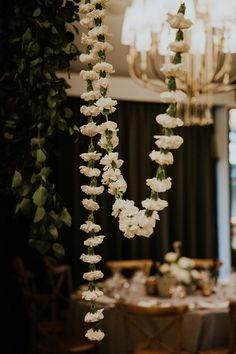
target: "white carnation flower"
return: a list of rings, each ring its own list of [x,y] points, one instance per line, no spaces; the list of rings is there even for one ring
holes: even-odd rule
[[[100,111],[98,107],[94,105],[90,105],[92,106],[82,106],[80,107],[80,111],[83,115],[91,117],[91,116],[94,117],[98,116],[100,113]]]
[[[121,167],[124,161],[117,158],[119,157],[117,152],[112,152],[107,154],[100,160],[100,164],[105,166],[104,169],[105,170],[107,170],[109,168],[115,168],[113,167],[119,168]]]
[[[101,341],[104,337],[105,333],[100,330],[95,330],[92,328],[90,329],[86,332],[85,337],[87,337],[89,340],[94,341]]]
[[[169,44],[169,49],[174,52],[179,53],[181,53],[188,52],[190,48],[188,43],[183,40],[179,40],[181,41],[174,41]]]
[[[89,247],[94,247],[99,245],[104,241],[102,240],[106,237],[104,235],[100,235],[98,236],[91,237],[87,239],[82,243],[86,246]]]
[[[102,257],[99,255],[92,255],[82,254],[80,257],[80,258],[83,262],[91,264],[95,264],[101,261]]]
[[[106,88],[108,91],[111,90],[112,87],[111,82],[109,78],[101,78],[94,83],[94,87],[96,90],[100,90],[102,88]]]
[[[79,5],[79,12],[82,14],[86,14],[92,10],[93,8],[93,6],[89,3],[85,4],[81,3]]]
[[[86,323],[90,323],[97,322],[103,319],[104,317],[103,313],[104,309],[98,309],[96,312],[92,313],[93,312],[88,312],[86,315],[84,319]]]
[[[161,135],[159,136],[154,136],[154,138],[158,140],[154,141],[158,148],[169,149],[177,149],[181,146],[183,142],[183,138],[179,136],[171,135],[173,136],[167,136]]]
[[[170,189],[171,187],[171,178],[169,177],[165,179],[160,180],[154,177],[155,178],[149,179],[147,179],[146,182],[147,186],[148,186],[154,191],[158,193],[164,192]]]
[[[99,18],[103,18],[105,16],[106,12],[103,8],[102,10],[100,9],[94,9],[94,10],[88,13],[87,13],[86,17],[92,20]]]
[[[193,268],[194,266],[194,261],[192,259],[185,257],[180,257],[178,261],[179,266],[182,268]]]
[[[91,4],[95,6],[95,5],[100,4],[101,4],[103,8],[106,7],[106,6],[109,1],[110,0],[91,0]]]
[[[80,77],[84,80],[92,80],[90,81],[98,80],[99,78],[99,77],[98,73],[92,70],[82,70],[80,73]]]
[[[81,188],[84,193],[88,195],[98,195],[103,193],[104,189],[104,187],[103,186],[95,187],[90,186],[86,185],[82,185]]]
[[[186,96],[186,95],[183,91],[179,90],[175,90],[177,91],[169,91],[161,92],[160,94],[160,98],[162,102],[169,103],[179,103],[185,100]]]
[[[142,201],[142,205],[145,209],[152,210],[160,211],[162,210],[168,206],[168,202],[159,198],[157,200],[151,199],[144,199],[146,200]]]
[[[81,53],[83,54],[80,54],[79,58],[81,62],[81,63],[85,63],[86,64],[95,62],[98,58],[96,54],[92,53],[87,54]]]
[[[180,282],[182,282],[186,284],[190,284],[191,282],[191,278],[189,272],[187,270],[179,268],[176,267],[174,271],[172,269],[172,273],[176,279]]]
[[[87,124],[80,127],[80,132],[84,135],[91,137],[92,137],[99,133],[99,129],[100,129],[98,125],[97,127],[97,124],[93,122],[91,122]]]
[[[109,142],[112,146],[114,149],[119,143],[119,138],[117,137],[116,132],[113,132],[111,139],[110,138]],[[106,149],[108,144],[107,138],[106,138],[105,134],[102,134],[100,140],[99,139],[98,144],[101,148]]]
[[[118,180],[121,176],[121,172],[120,169],[113,169],[111,168],[107,170],[102,174],[102,184],[109,184],[110,182]]]
[[[97,37],[101,35],[103,35],[108,36],[109,34],[108,30],[108,26],[104,25],[100,25],[102,26],[97,26],[92,29],[88,32],[88,36],[97,40]]]
[[[170,63],[166,63],[168,64],[163,64],[160,70],[161,71],[162,71],[165,76],[168,77],[172,76],[177,78],[181,78],[185,76],[187,73],[186,66],[182,63],[176,64]]]
[[[91,52],[95,54],[96,55],[101,51],[105,51],[107,52],[112,51],[113,47],[112,46],[109,42],[95,42],[92,49],[91,48]]]
[[[88,219],[85,223],[80,226],[80,229],[85,232],[87,233],[91,232],[95,232],[95,233],[100,231],[101,230],[101,226],[97,224],[96,224],[89,220]]]
[[[101,97],[100,100],[99,98],[95,104],[96,106],[100,108],[101,111],[103,111],[103,109],[109,110],[110,114],[111,113],[115,111],[115,107],[113,107],[117,105],[117,101],[115,100],[113,100],[109,97],[103,98],[105,97]]]
[[[95,211],[99,209],[100,208],[99,204],[92,199],[86,199],[86,198],[82,200],[82,203],[85,209],[92,211]]]
[[[110,130],[110,131],[114,132],[118,131],[117,127],[117,123],[113,122],[115,121],[113,121],[108,120],[110,121],[103,122],[105,123],[100,124],[99,129],[100,134],[104,134],[106,130]]]
[[[79,22],[81,26],[87,29],[91,29],[93,27],[94,23],[93,19],[88,17],[87,15],[86,17],[82,18]]]
[[[82,292],[82,299],[86,300],[87,301],[93,301],[97,300],[100,296],[103,296],[103,292],[100,290],[96,288],[97,289],[91,290],[93,291],[87,290]]]
[[[86,101],[89,101],[98,100],[101,95],[100,91],[91,90],[91,91],[86,92],[82,94],[81,93],[81,98]]]
[[[171,152],[163,153],[162,152],[153,150],[149,155],[149,156],[153,162],[154,161],[160,165],[168,165],[173,164],[173,159],[174,161],[173,154]]]
[[[172,14],[168,13],[167,12],[167,17],[168,17],[167,21],[169,24],[171,28],[178,29],[187,29],[191,27],[192,25],[192,21],[188,19],[185,18],[183,13]]]
[[[110,74],[114,73],[114,69],[112,65],[110,63],[102,62],[100,63],[98,63],[93,66],[93,70],[97,72],[104,71],[108,74]]]
[[[193,268],[190,272],[191,277],[196,280],[202,279],[201,278],[201,274],[198,270],[194,269]]]
[[[112,207],[113,210],[112,215],[112,216],[117,217],[120,213],[123,210],[132,206],[132,207],[134,206],[134,202],[130,200],[118,199],[117,198]]]
[[[80,173],[85,175],[86,176],[91,178],[92,177],[98,177],[101,173],[101,171],[100,170],[96,168],[92,168],[85,166],[80,166],[79,169],[80,169]]]
[[[115,195],[115,193],[118,189],[118,191],[124,193],[127,189],[127,185],[125,180],[122,177],[117,180],[113,182],[109,183],[108,193],[113,194],[111,195]]]
[[[87,272],[83,274],[83,278],[88,281],[92,281],[97,280],[103,278],[104,274],[99,270],[95,270],[97,271],[93,271]]]
[[[174,252],[169,252],[165,254],[164,258],[166,261],[172,263],[170,262],[175,262],[177,260],[178,256],[178,254]]]
[[[97,153],[96,151],[92,152],[84,153],[80,154],[80,155],[83,160],[87,162],[91,160],[92,160],[96,161],[100,159],[102,155],[101,153]]]
[[[163,263],[163,264],[158,267],[160,268],[158,268],[160,272],[164,274],[165,273],[169,272],[170,271],[170,267],[169,264],[165,263]]]
[[[96,39],[88,36],[84,33],[82,33],[81,39],[81,43],[86,45],[89,46],[93,46],[96,41]]]
[[[170,129],[178,127],[183,126],[183,121],[179,118],[172,117],[167,114],[161,114],[157,116],[156,115],[156,120],[158,124],[159,124],[165,128],[169,128]]]

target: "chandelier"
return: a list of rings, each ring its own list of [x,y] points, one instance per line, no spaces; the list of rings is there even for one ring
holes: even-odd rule
[[[212,94],[226,92],[235,89],[236,75],[232,75],[232,54],[236,52],[236,0],[185,0],[187,8],[186,17],[193,21],[193,26],[186,34],[191,51],[182,56],[187,69],[187,74],[185,78],[178,81],[178,87],[186,93],[188,99],[179,108],[183,110],[180,115],[184,118],[185,125],[205,125],[213,123],[212,112]],[[175,30],[171,30],[166,22],[166,14],[175,12],[180,4],[177,0],[133,0],[131,5],[126,8],[123,24],[121,43],[130,47],[127,57],[128,68],[131,78],[141,85],[158,93],[166,90],[165,78],[160,69],[162,64],[169,62],[170,54],[168,44],[174,40]]]

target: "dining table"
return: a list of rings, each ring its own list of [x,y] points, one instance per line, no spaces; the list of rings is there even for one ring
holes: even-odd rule
[[[101,330],[105,332],[105,337],[97,346],[97,350],[98,354],[127,354],[131,352],[134,347],[141,340],[140,333],[129,331],[129,336],[127,333],[127,326],[124,317],[116,303],[122,301],[137,304],[141,306],[170,306],[176,304],[187,304],[189,309],[184,315],[182,329],[182,346],[184,351],[194,354],[206,349],[224,347],[228,345],[229,335],[229,300],[225,294],[212,293],[210,296],[203,296],[199,291],[181,298],[163,298],[156,295],[147,295],[145,292],[135,291],[131,294],[127,292],[125,296],[121,297],[116,289],[113,293],[105,294],[97,299],[97,308],[104,308],[104,318],[100,323]],[[89,303],[81,299],[81,290],[79,289],[71,295],[68,321],[66,327],[68,333],[79,338],[83,338],[89,326],[84,322],[84,318],[89,309]],[[148,319],[145,317],[140,316],[140,324],[142,323],[149,332],[155,334],[158,325],[157,318]]]

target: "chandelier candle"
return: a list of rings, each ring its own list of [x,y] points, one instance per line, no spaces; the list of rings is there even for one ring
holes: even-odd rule
[[[107,26],[102,23],[106,12],[107,0],[85,0],[80,3],[81,24],[88,32],[82,34],[82,44],[85,44],[87,49],[85,54],[81,54],[80,60],[87,65],[87,69],[80,72],[81,78],[87,82],[87,91],[80,96],[87,103],[81,107],[81,112],[87,119],[87,124],[80,128],[81,133],[89,137],[90,141],[87,152],[80,155],[87,165],[80,166],[80,172],[91,179],[89,184],[81,186],[82,191],[88,196],[82,202],[84,207],[88,212],[87,220],[79,228],[89,236],[83,243],[87,248],[87,254],[81,254],[81,260],[89,264],[89,271],[84,274],[84,279],[88,281],[88,290],[83,292],[82,297],[86,300],[91,302],[90,310],[85,317],[85,322],[92,323],[92,328],[87,331],[86,336],[89,340],[103,340],[104,334],[99,328],[99,321],[103,319],[103,309],[96,309],[96,299],[103,294],[96,286],[96,280],[101,279],[104,274],[95,267],[101,260],[101,256],[94,253],[94,248],[103,242],[104,236],[98,234],[101,230],[101,226],[95,223],[94,213],[100,207],[96,200],[97,196],[104,192],[104,185],[108,187],[108,192],[114,196],[115,200],[113,206],[112,215],[118,219],[120,229],[128,239],[137,236],[149,237],[153,232],[159,217],[158,212],[167,207],[168,203],[159,197],[159,194],[165,192],[171,188],[171,178],[166,176],[165,167],[173,163],[173,154],[168,150],[177,149],[183,143],[183,139],[173,133],[173,129],[182,125],[183,121],[177,117],[177,104],[185,99],[185,94],[176,88],[176,78],[186,74],[182,61],[181,54],[190,48],[184,40],[183,30],[192,24],[185,17],[185,3],[181,4],[177,14],[173,15],[168,14],[168,22],[170,26],[177,29],[175,41],[170,44],[170,49],[175,53],[170,63],[164,65],[162,69],[168,83],[168,91],[161,93],[161,100],[170,104],[165,114],[158,115],[156,119],[157,123],[162,126],[162,135],[154,136],[158,150],[153,150],[149,156],[157,165],[156,176],[147,179],[146,184],[151,188],[150,197],[141,202],[143,209],[139,209],[132,200],[126,200],[122,197],[128,187],[122,175],[120,168],[123,162],[114,150],[118,145],[119,141],[117,134],[118,130],[116,122],[109,120],[109,115],[115,111],[117,102],[109,97],[109,92],[111,88],[110,76],[114,71],[112,65],[106,62],[106,52],[112,49],[111,45],[106,41],[109,35]],[[98,144],[104,151],[103,155],[97,152],[92,138],[98,134],[100,138]],[[100,125],[93,121],[96,117],[105,119]],[[98,185],[98,178],[101,174],[102,185]]]

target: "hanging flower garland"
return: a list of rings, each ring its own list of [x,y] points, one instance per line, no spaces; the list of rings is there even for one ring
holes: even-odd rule
[[[87,220],[79,228],[89,236],[83,243],[87,248],[87,254],[81,254],[81,260],[89,264],[89,271],[84,274],[84,279],[88,281],[88,290],[83,292],[82,297],[86,300],[91,302],[90,310],[85,317],[85,322],[92,323],[92,328],[87,331],[86,336],[89,340],[103,340],[104,334],[99,328],[99,321],[104,318],[103,309],[96,309],[96,299],[104,293],[96,287],[95,281],[103,277],[103,273],[95,267],[101,260],[101,256],[96,254],[94,248],[103,242],[105,235],[97,235],[101,230],[101,226],[95,223],[94,212],[98,210],[97,196],[103,193],[105,184],[108,188],[108,192],[115,197],[112,214],[119,222],[119,227],[125,237],[132,238],[136,235],[148,237],[152,234],[159,216],[158,212],[167,207],[168,203],[159,197],[159,194],[165,192],[171,188],[171,178],[166,176],[165,167],[174,163],[173,155],[169,150],[178,149],[183,142],[182,136],[174,135],[173,129],[183,125],[183,121],[177,117],[177,104],[185,99],[185,93],[176,89],[176,80],[186,74],[181,55],[189,50],[188,44],[184,41],[183,30],[191,27],[191,21],[185,18],[185,3],[181,4],[176,15],[168,14],[168,22],[171,28],[177,29],[175,41],[170,44],[169,49],[175,53],[170,63],[163,65],[162,70],[167,79],[168,91],[161,93],[161,101],[169,104],[165,114],[158,115],[156,119],[157,123],[162,126],[162,135],[154,136],[158,150],[153,150],[149,155],[152,161],[156,162],[157,166],[156,176],[145,181],[151,190],[150,197],[141,202],[143,209],[139,210],[132,200],[123,199],[127,186],[120,169],[124,161],[119,159],[118,152],[113,152],[119,141],[117,135],[118,129],[116,123],[109,120],[109,115],[115,111],[116,101],[111,99],[108,95],[111,88],[110,76],[114,71],[112,65],[106,62],[106,52],[112,50],[112,46],[106,40],[109,35],[107,26],[103,24],[108,0],[84,0],[80,5],[80,23],[88,32],[82,34],[81,42],[86,45],[86,53],[80,56],[81,63],[87,64],[87,69],[80,72],[81,78],[87,82],[87,91],[80,96],[88,104],[81,107],[81,113],[88,118],[88,122],[80,128],[81,133],[90,138],[90,144],[87,152],[80,155],[86,165],[80,166],[80,172],[91,179],[89,184],[81,186],[82,191],[89,197],[82,200],[82,204],[89,214]],[[105,154],[98,153],[95,148],[93,139],[96,134],[100,135],[98,145],[105,150]],[[101,114],[105,117],[105,122],[99,125],[93,120]],[[101,174],[102,185],[98,185],[98,178]],[[103,170],[102,175],[98,164],[99,160]]]

